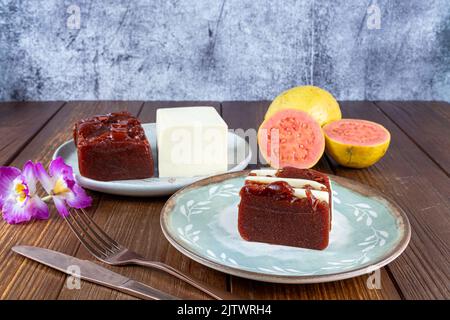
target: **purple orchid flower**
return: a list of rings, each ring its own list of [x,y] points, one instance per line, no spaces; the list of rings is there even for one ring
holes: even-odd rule
[[[67,205],[71,207],[79,209],[89,207],[92,203],[92,198],[88,196],[84,190],[76,182],[73,173],[72,168],[66,164],[62,158],[58,157],[50,163],[49,170],[49,175],[46,171],[41,163],[36,164],[36,175],[43,187],[53,200],[57,209],[61,216],[65,217],[69,215],[69,211]]]
[[[14,167],[0,167],[0,209],[6,222],[10,224],[16,224],[30,221],[32,218],[41,219],[47,219],[49,216],[49,210],[47,206],[43,201],[36,193],[36,168],[32,161],[28,161],[24,166],[22,171]]]

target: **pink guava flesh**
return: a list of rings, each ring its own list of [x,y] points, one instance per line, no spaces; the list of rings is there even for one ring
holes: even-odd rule
[[[391,138],[389,132],[382,126],[376,123],[370,121],[357,119],[342,119],[326,125],[323,129],[324,131],[330,139],[346,144],[361,146],[370,146],[380,144]]]
[[[316,164],[323,154],[325,146],[324,136],[320,126],[313,118],[303,111],[293,110],[287,109],[276,113],[263,123],[258,132],[258,139],[261,152],[265,159],[275,168],[290,166],[303,169],[312,167]]]

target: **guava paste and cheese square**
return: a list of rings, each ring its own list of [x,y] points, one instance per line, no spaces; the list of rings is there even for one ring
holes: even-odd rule
[[[268,169],[252,170],[245,179],[245,183],[240,192],[241,200],[238,207],[238,231],[244,240],[319,250],[323,250],[329,245],[329,235],[331,227],[332,213],[332,191],[328,176],[317,171],[309,169],[301,169],[290,167],[286,167],[278,170]]]

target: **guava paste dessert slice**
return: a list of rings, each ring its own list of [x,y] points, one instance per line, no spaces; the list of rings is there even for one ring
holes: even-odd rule
[[[105,181],[148,178],[154,175],[154,167],[151,149],[140,122],[138,119],[127,112],[119,112],[101,115],[79,121],[75,124],[73,133],[75,143],[77,148],[79,169],[82,176],[101,181]]]
[[[241,200],[238,207],[238,229],[242,238],[248,241],[252,241],[311,249],[322,250],[328,246],[331,223],[331,213],[332,193],[328,177],[318,171],[292,168],[285,168],[280,170],[264,169],[251,171],[245,179],[245,183],[240,192]]]
[[[324,152],[325,146],[325,142],[322,130],[320,126],[310,115],[305,112],[291,109],[285,109],[274,114],[265,120],[260,127],[258,131],[258,142],[261,153],[265,160],[274,168],[280,168],[288,166],[305,169],[313,167],[319,160]]]

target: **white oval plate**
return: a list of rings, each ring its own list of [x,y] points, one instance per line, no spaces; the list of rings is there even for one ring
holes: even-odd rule
[[[180,177],[160,178],[158,176],[156,129],[155,123],[142,124],[146,135],[150,143],[155,167],[155,177],[143,179],[130,180],[102,181],[95,180],[81,176],[78,165],[77,151],[73,139],[66,142],[59,146],[53,156],[53,160],[57,157],[62,157],[67,164],[72,166],[77,182],[85,188],[111,194],[131,196],[160,196],[172,194],[181,188],[186,186],[196,181],[206,178],[206,176],[200,176],[185,178]],[[247,142],[241,137],[231,132],[228,132],[228,172],[240,171],[246,168],[252,157],[252,152]]]

